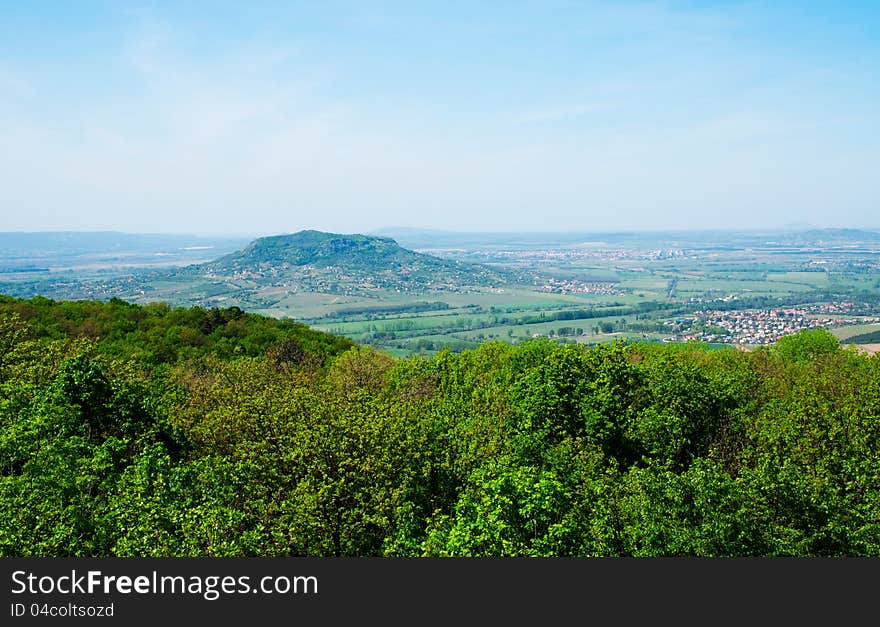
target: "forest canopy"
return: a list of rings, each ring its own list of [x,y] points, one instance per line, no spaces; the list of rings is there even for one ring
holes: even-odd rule
[[[563,345],[540,339],[519,344],[487,343],[474,350],[399,359],[298,324],[228,309],[175,308],[124,303],[1,298],[0,303],[0,556],[880,556],[880,359],[843,347],[824,329],[802,332],[750,352],[688,344]]]

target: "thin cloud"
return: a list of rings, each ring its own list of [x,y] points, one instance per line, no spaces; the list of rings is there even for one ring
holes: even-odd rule
[[[599,111],[610,109],[609,103],[593,103],[589,104],[548,107],[511,115],[511,122],[515,124],[535,124],[540,123],[553,122],[575,118]]]

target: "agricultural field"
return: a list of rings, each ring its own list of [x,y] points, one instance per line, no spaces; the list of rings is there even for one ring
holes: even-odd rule
[[[835,336],[843,343],[859,335],[876,332],[880,332],[880,323],[875,323],[873,324],[856,324],[844,326],[837,328],[832,331]]]
[[[653,342],[699,340],[711,345],[741,344],[751,346],[774,342],[776,338],[798,328],[828,326],[843,339],[874,329],[879,293],[875,235],[869,233],[855,250],[826,250],[802,238],[804,245],[787,246],[785,236],[775,235],[781,244],[766,243],[755,233],[736,236],[714,237],[725,244],[703,241],[698,233],[669,238],[644,235],[639,241],[624,237],[617,243],[610,237],[584,244],[518,239],[485,243],[460,241],[446,247],[416,249],[449,258],[553,276],[532,286],[511,287],[456,299],[447,310],[399,314],[378,309],[368,316],[347,316],[341,309],[305,321],[314,327],[401,354],[474,346],[491,339],[513,343],[542,336],[559,342],[600,343],[621,339]],[[716,310],[741,312],[739,324],[746,329],[712,334],[711,323]],[[400,234],[401,244],[419,246],[418,237]],[[834,234],[824,233],[813,238],[822,239]],[[788,241],[798,241],[798,236],[788,236]]]

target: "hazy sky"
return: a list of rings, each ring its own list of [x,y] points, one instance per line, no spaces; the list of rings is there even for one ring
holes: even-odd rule
[[[49,2],[0,0],[0,230],[108,230],[210,234],[267,235],[311,228],[349,233],[398,226],[469,230],[614,230],[812,225],[880,227],[880,2],[675,2],[331,2]]]

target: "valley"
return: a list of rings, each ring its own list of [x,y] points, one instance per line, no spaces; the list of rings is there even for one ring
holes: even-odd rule
[[[869,344],[880,327],[880,233],[871,230],[835,229],[800,231],[479,234],[389,229],[375,235],[346,235],[308,231],[247,241],[230,239],[217,242],[165,241],[164,254],[147,254],[150,242],[129,238],[103,254],[104,263],[96,269],[94,241],[90,258],[75,257],[89,248],[74,241],[11,245],[8,233],[0,278],[0,292],[13,296],[105,300],[116,298],[138,303],[165,302],[176,306],[233,307],[278,318],[291,318],[322,330],[399,355],[471,348],[489,339],[515,343],[541,336],[562,343],[596,344],[618,340],[657,342],[701,341],[711,345],[737,344],[746,348],[775,342],[780,337],[806,328],[827,327],[844,341]]]

